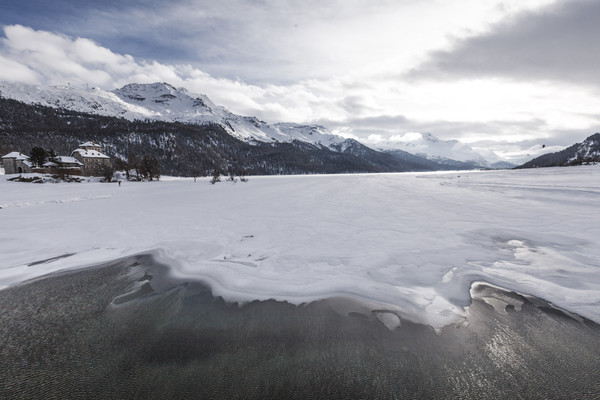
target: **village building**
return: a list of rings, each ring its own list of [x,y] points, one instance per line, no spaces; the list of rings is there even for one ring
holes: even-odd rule
[[[68,172],[75,175],[79,175],[82,171],[83,165],[80,161],[73,157],[65,156],[59,156],[54,158],[53,157],[53,161],[49,161],[43,164],[43,168],[53,171],[63,170],[63,172]]]
[[[111,162],[109,157],[102,153],[103,150],[101,145],[93,142],[86,142],[81,144],[80,144],[78,148],[72,152],[71,156],[82,164],[82,171],[84,175],[100,175],[104,166],[111,167]]]
[[[103,150],[103,146],[97,143],[92,141],[87,141],[89,142],[84,142],[86,143],[79,144],[78,149],[91,150],[99,152],[102,152]]]
[[[29,156],[26,155],[19,152],[12,152],[2,157],[2,163],[6,174],[13,174],[28,173],[32,172],[32,167],[33,165],[30,160]]]
[[[1,157],[2,163],[6,174],[13,174],[37,172],[44,173],[66,173],[74,175],[80,175],[95,176],[102,175],[105,166],[111,167],[111,162],[110,157],[102,153],[103,149],[102,145],[89,141],[79,145],[77,149],[72,152],[70,156],[58,156],[43,164],[42,168],[34,168],[29,156],[18,152],[13,152]]]

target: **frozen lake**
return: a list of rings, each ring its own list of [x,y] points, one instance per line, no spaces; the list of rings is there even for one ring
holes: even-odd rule
[[[562,308],[600,322],[600,166],[507,171],[358,175],[253,177],[246,183],[209,185],[208,180],[173,179],[150,183],[98,184],[26,184],[0,180],[0,254],[0,288],[51,272],[102,263],[138,253],[150,253],[173,268],[174,273],[181,278],[199,278],[211,285],[213,292],[229,301],[282,300],[295,304],[340,295],[355,297],[375,309],[391,309],[403,318],[440,327],[460,322],[470,301],[469,290],[472,281],[485,281],[507,289],[543,298]]]
[[[267,398],[290,393],[351,399],[378,392],[383,398],[426,396],[556,398],[599,394],[598,356],[600,311],[600,168],[596,166],[530,170],[360,175],[251,177],[249,182],[209,184],[208,180],[168,179],[150,183],[31,184],[11,182],[0,176],[0,298],[4,344],[0,353],[4,362],[20,366],[5,381],[7,394],[24,393],[102,397],[106,379],[115,384],[109,389],[130,397],[177,396],[200,390],[195,384],[183,385],[187,378],[210,382],[200,393]]]

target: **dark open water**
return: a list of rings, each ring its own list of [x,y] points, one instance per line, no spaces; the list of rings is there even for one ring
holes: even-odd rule
[[[137,256],[98,268],[53,275],[0,291],[0,399],[195,399],[449,399],[567,399],[600,398],[600,326],[554,309],[541,299],[531,299],[487,286],[479,286],[470,309],[469,326],[447,326],[439,336],[430,327],[402,320],[402,326],[390,332],[371,312],[340,313],[340,299],[326,300],[299,306],[277,301],[255,302],[241,306],[228,304],[212,296],[209,288],[197,282],[178,282],[169,278],[166,267],[155,264],[151,256]],[[497,307],[499,312],[478,297],[497,298],[517,306]]]

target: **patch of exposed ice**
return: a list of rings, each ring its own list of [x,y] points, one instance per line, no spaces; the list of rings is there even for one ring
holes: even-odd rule
[[[379,311],[373,311],[373,313],[380,322],[384,325],[390,330],[393,330],[401,326],[401,321],[399,317],[395,313],[387,311],[383,311],[377,310]]]

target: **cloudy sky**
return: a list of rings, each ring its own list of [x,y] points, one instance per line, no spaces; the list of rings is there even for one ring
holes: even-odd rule
[[[254,115],[269,122],[283,121],[321,124],[340,134],[373,144],[413,132],[428,132],[442,139],[458,139],[479,150],[493,150],[502,157],[516,162],[578,142],[600,129],[600,0],[171,0],[88,1],[84,0],[0,0],[0,80],[48,85],[95,86],[111,90],[127,83],[164,81],[210,97],[215,102],[239,114]]]

